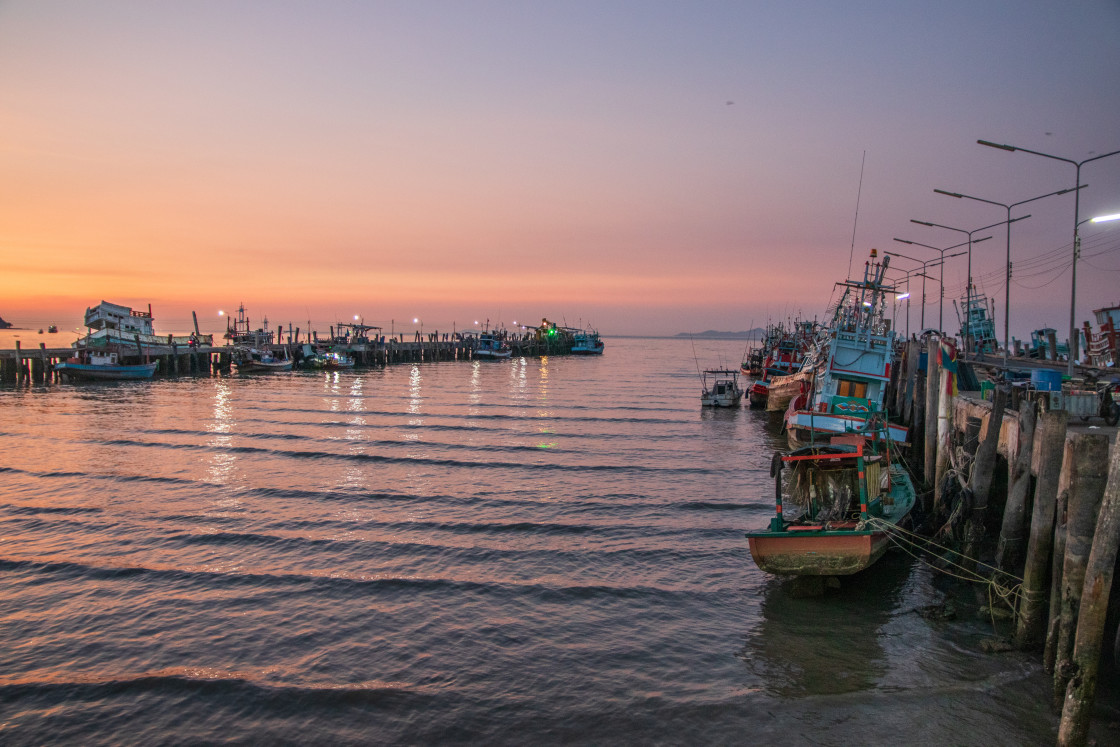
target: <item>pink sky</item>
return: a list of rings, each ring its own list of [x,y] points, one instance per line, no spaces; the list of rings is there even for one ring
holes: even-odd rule
[[[622,2],[377,2],[33,2],[0,4],[0,317],[29,326],[77,324],[84,309],[102,299],[154,309],[159,330],[185,329],[193,309],[212,330],[224,325],[216,313],[244,302],[253,318],[320,328],[356,315],[385,326],[422,317],[428,329],[470,325],[475,320],[588,322],[611,334],[743,329],[776,318],[822,316],[834,283],[848,273],[861,161],[866,154],[854,255],[859,264],[872,246],[928,259],[932,252],[892,242],[894,236],[945,247],[959,235],[910,223],[913,218],[969,229],[1002,220],[1003,210],[935,195],[936,187],[1010,203],[1073,185],[1072,166],[977,146],[980,137],[1078,160],[1120,149],[1120,102],[1113,82],[1120,63],[1120,4],[1090,1],[1066,8],[1043,2],[943,3],[910,7],[891,2],[762,4]],[[1013,252],[1012,333],[1021,338],[1040,325],[1068,328],[1073,199],[1063,196],[1028,205],[1032,217],[1013,228]],[[1078,314],[1120,301],[1120,229],[1088,226],[1078,280]],[[1120,155],[1084,167],[1081,216],[1120,212]],[[998,303],[997,326],[1002,331],[1005,233],[1000,229],[973,254],[973,276]],[[950,298],[963,290],[964,258],[946,265],[946,326],[954,329]]]

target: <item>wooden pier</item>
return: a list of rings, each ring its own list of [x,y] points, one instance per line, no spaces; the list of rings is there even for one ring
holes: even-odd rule
[[[423,336],[417,334],[411,339],[404,335],[346,344],[318,344],[334,352],[345,353],[360,367],[374,367],[405,363],[471,360],[478,338],[434,332]],[[228,374],[231,370],[234,346],[195,345],[170,342],[166,344],[144,344],[137,346],[118,346],[121,363],[137,363],[158,360],[157,376],[203,376]],[[16,349],[0,350],[0,383],[38,382],[48,384],[58,379],[53,366],[76,355],[75,347],[48,347],[44,342],[33,348],[23,348],[17,340]],[[537,357],[571,354],[572,340],[567,334],[551,337],[530,334],[506,339],[514,357]],[[289,342],[265,346],[275,353],[292,359],[298,368],[303,356],[305,343],[298,342],[298,336],[290,336]]]
[[[1053,676],[1053,711],[1061,713],[1058,745],[1085,745],[1102,652],[1120,659],[1120,630],[1107,614],[1113,578],[1120,538],[1120,453],[1116,429],[1095,416],[1083,421],[996,380],[988,399],[975,390],[950,396],[953,369],[960,370],[961,363],[939,353],[954,351],[933,340],[925,350],[919,341],[910,340],[894,372],[891,408],[910,428],[910,468],[925,480],[920,524],[911,536],[897,538],[916,552],[933,552],[931,564],[988,587],[980,614],[991,618],[998,637],[984,643],[988,651],[1019,649],[1038,651],[1046,671]],[[1012,368],[1046,367],[1048,362],[1012,360]],[[986,361],[973,361],[969,367],[982,368]],[[1009,619],[1001,633],[997,619]]]

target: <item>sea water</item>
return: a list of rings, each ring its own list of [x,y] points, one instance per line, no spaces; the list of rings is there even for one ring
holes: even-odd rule
[[[1035,655],[981,653],[990,625],[967,609],[956,621],[931,622],[917,612],[949,593],[931,569],[897,553],[823,598],[801,599],[753,565],[743,533],[766,525],[774,509],[768,464],[785,439],[764,411],[701,409],[699,369],[739,365],[743,342],[608,338],[604,356],[396,365],[383,369],[0,388],[0,742],[8,744],[298,743],[895,744],[1049,744],[1058,720],[1048,708],[1049,685]]]

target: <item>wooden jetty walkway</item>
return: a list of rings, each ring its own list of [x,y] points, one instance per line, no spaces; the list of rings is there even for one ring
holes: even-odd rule
[[[403,336],[343,344],[336,343],[325,345],[333,352],[344,353],[353,359],[357,366],[372,367],[403,363],[471,360],[478,340],[473,336],[431,333],[422,337],[417,333],[412,340]],[[169,336],[167,344],[142,344],[135,348],[120,347],[121,363],[139,363],[148,360],[159,360],[158,376],[189,375],[218,375],[230,372],[235,345],[181,344]],[[16,349],[0,350],[0,383],[29,382],[49,383],[55,379],[54,365],[74,357],[76,350],[72,347],[48,347],[44,342],[35,347],[23,348],[17,340]],[[514,357],[534,357],[571,354],[572,340],[569,335],[547,336],[525,335],[506,338]],[[303,357],[304,345],[295,336],[294,341],[264,346],[273,352],[292,359],[297,365]]]
[[[1046,401],[1031,389],[1000,380],[981,385],[988,399],[979,392],[953,393],[953,378],[962,365],[953,359],[954,346],[931,339],[927,346],[910,339],[894,372],[889,407],[910,429],[909,465],[916,476],[924,477],[920,524],[913,533],[895,538],[904,549],[930,557],[930,564],[988,587],[988,598],[981,612],[992,619],[997,637],[985,642],[987,651],[1018,649],[1039,652],[1046,671],[1053,677],[1053,709],[1061,714],[1058,745],[1085,745],[1103,652],[1120,666],[1120,631],[1108,615],[1110,592],[1120,596],[1120,588],[1112,589],[1120,538],[1120,451],[1116,429],[1097,416],[1071,418],[1062,400],[1070,394],[1069,386],[1055,399]],[[1012,368],[1055,367],[1056,362],[1012,360]],[[1083,372],[1109,380],[1116,370],[1082,368]],[[968,367],[982,368],[994,361],[973,360]]]

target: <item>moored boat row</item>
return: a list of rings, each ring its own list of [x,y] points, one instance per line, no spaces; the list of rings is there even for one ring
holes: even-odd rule
[[[908,439],[906,427],[889,423],[884,402],[895,350],[895,333],[885,315],[888,287],[884,278],[890,256],[879,261],[873,249],[860,280],[839,282],[840,299],[832,308],[828,325],[815,336],[814,345],[805,352],[800,371],[769,380],[769,396],[774,397],[776,386],[791,397],[782,422],[792,451],[774,455],[770,471],[775,480],[775,515],[767,528],[747,533],[752,558],[761,570],[783,576],[833,576],[857,573],[874,564],[888,548],[890,528],[905,522],[917,496],[910,476],[896,457]],[[792,505],[792,517],[785,511]]]

